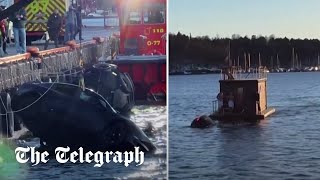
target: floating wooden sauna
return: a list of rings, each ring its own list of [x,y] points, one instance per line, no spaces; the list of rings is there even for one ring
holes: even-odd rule
[[[220,82],[220,92],[217,96],[217,100],[214,101],[214,105],[213,114],[210,116],[214,119],[224,121],[243,120],[247,120],[251,121],[263,119],[275,112],[275,108],[269,108],[267,101],[267,77],[265,72],[263,68],[258,68],[254,70],[250,73],[240,73],[243,71],[238,68],[234,67],[223,68]]]

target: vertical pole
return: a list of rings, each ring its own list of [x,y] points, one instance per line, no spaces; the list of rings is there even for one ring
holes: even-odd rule
[[[240,74],[241,76],[240,72],[241,68],[240,67],[239,60],[239,56],[238,54],[237,61],[237,65],[238,75],[238,79],[241,79]]]
[[[79,5],[80,9],[80,13],[79,11],[80,15],[80,23],[81,21],[80,26],[80,31],[81,35],[82,36],[82,0],[80,0],[80,7]],[[80,38],[80,42],[81,40],[82,37],[81,37]]]
[[[231,40],[229,40],[229,52],[228,56],[229,60],[228,58],[229,62],[229,66],[232,66],[231,53]]]
[[[247,62],[246,53],[244,53],[244,69],[245,73],[247,69]]]
[[[294,68],[295,64],[295,57],[294,48],[292,48],[292,68]]]
[[[239,55],[237,59],[237,64],[238,68],[240,68],[239,59]]]
[[[278,53],[277,54],[277,67],[279,70],[280,66],[280,65]]]
[[[104,11],[104,28],[106,28],[106,4],[102,5],[105,7],[103,7]]]
[[[261,66],[261,56],[259,51],[259,58],[258,56],[259,60],[259,69]]]
[[[104,12],[104,26],[106,29],[106,18],[105,9]]]
[[[248,57],[248,66],[250,69],[251,65],[251,56],[249,52]]]
[[[296,67],[299,68],[299,63],[298,54],[296,52],[296,59],[295,57],[296,61]]]
[[[1,136],[5,134],[4,130],[5,132],[3,125],[4,124],[3,121],[2,123],[3,119],[2,115],[0,115],[0,141],[3,137],[4,136]],[[2,102],[0,105],[0,114],[3,114],[6,112],[4,110],[3,112],[4,108],[4,106],[2,109],[3,104],[2,106]],[[1,93],[0,95],[1,97]]]

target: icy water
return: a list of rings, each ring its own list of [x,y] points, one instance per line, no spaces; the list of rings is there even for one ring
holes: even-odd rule
[[[152,154],[146,154],[143,165],[136,167],[134,162],[128,166],[130,167],[126,167],[122,164],[116,164],[112,162],[108,164],[106,162],[101,168],[93,167],[95,163],[87,164],[71,164],[73,163],[61,164],[54,160],[56,159],[49,160],[48,163],[35,166],[30,164],[22,165],[17,164],[14,157],[6,163],[0,159],[0,179],[12,179],[16,180],[33,179],[31,180],[40,179],[107,179],[167,179],[167,112],[165,106],[137,106],[132,110],[134,114],[130,117],[142,130],[146,125],[147,121],[151,123],[155,129],[153,137],[149,137],[157,148],[156,152]],[[18,144],[25,146],[35,146],[39,144],[39,140],[35,138],[27,141],[19,141]],[[2,175],[5,173],[6,176]]]
[[[268,105],[276,108],[276,113],[257,124],[221,125],[208,129],[192,129],[188,127],[196,116],[208,113],[212,110],[211,101],[216,98],[219,88],[218,75],[170,76],[169,103],[169,179],[285,179],[320,179],[320,73],[314,72],[310,73],[296,73],[268,74]]]

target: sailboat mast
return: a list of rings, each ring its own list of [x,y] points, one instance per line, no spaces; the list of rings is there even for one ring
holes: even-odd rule
[[[298,54],[296,54],[296,58],[295,58],[297,66],[296,64],[297,69],[299,67],[299,63]]]
[[[247,57],[245,52],[244,54],[244,69],[246,72],[247,68]]]
[[[251,56],[249,52],[248,54],[248,66],[249,70],[251,66]]]
[[[294,48],[292,48],[292,68],[294,68],[295,64],[295,57]]]
[[[259,58],[258,56],[259,60],[259,69],[261,66],[261,56],[259,51]]]
[[[280,67],[280,63],[278,53],[277,54],[277,66],[278,70]]]
[[[240,67],[239,56],[238,56],[237,60],[237,64],[238,68]]]
[[[229,49],[228,56],[229,66],[232,66],[231,53],[231,40],[229,40]]]

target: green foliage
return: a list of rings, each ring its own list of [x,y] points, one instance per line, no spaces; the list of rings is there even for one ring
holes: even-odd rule
[[[14,145],[11,145],[11,143],[7,141],[0,139],[0,179],[22,179],[21,170],[23,169],[23,165],[19,164],[15,158]]]
[[[225,59],[227,58],[229,51],[229,42],[230,46],[231,60],[237,62],[238,58],[241,65],[244,64],[245,53],[251,55],[251,65],[254,66],[258,65],[259,53],[261,60],[261,64],[268,67],[273,66],[277,64],[276,59],[278,55],[279,63],[284,67],[292,67],[292,50],[294,47],[295,56],[298,57],[298,61],[304,66],[313,66],[317,65],[318,59],[318,55],[320,52],[320,41],[317,39],[297,39],[277,38],[273,35],[266,37],[253,35],[251,38],[246,37],[242,37],[239,35],[233,35],[231,39],[227,38],[209,38],[208,36],[200,37],[193,37],[182,34],[180,32],[177,34],[169,34],[169,39],[170,65],[183,64],[209,64],[218,66],[225,65]]]

